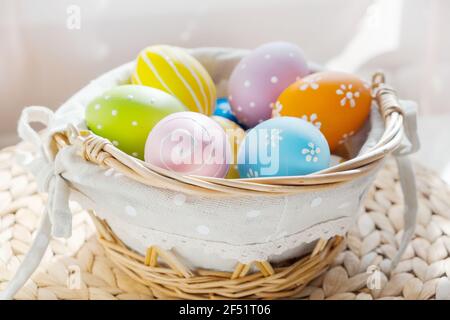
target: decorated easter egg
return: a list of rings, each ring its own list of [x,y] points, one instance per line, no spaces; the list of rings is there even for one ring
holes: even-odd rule
[[[144,158],[144,148],[147,136],[152,128],[162,119],[169,114],[186,110],[182,103],[174,97],[160,90],[144,86],[128,85],[123,85],[111,89],[105,92],[100,96],[91,101],[86,107],[85,116],[86,122],[89,129],[96,134],[110,140],[116,147],[133,156],[142,159]]]
[[[215,104],[216,96],[216,91],[215,86],[210,76],[204,67],[193,57],[187,53],[184,49],[177,47],[162,45],[151,46],[141,51],[137,58],[136,67],[131,79],[133,84],[137,84],[144,85],[160,89],[178,98],[189,110],[209,115],[211,114]]]
[[[230,77],[228,85],[229,99],[233,111],[240,123],[250,128],[265,120],[270,119],[273,106],[281,92],[297,79],[307,75],[309,71],[301,49],[294,44],[283,42],[272,42],[261,46],[254,50],[237,64]]]
[[[231,106],[227,98],[218,98],[216,102],[216,106],[213,115],[216,116],[222,117],[230,120],[236,123],[238,123],[238,121],[233,112],[231,108]]]
[[[231,148],[224,131],[218,123],[203,114],[191,112],[180,112],[168,116],[162,120],[153,128],[148,137],[145,148],[145,161],[149,163],[165,169],[181,173],[187,175],[193,175],[217,177],[223,178],[227,173],[231,160]]]
[[[233,162],[230,165],[229,170],[225,178],[232,179],[239,178],[239,175],[237,162],[237,158],[239,147],[241,143],[245,137],[245,133],[243,129],[239,125],[232,121],[223,117],[213,115],[215,116],[210,117],[219,124],[225,132],[231,147],[231,150]]]
[[[370,112],[371,100],[371,95],[369,87],[366,83],[356,76],[348,73],[328,71],[312,74],[304,78],[297,81],[288,87],[279,97],[273,111],[274,117],[275,115],[300,117],[310,122],[320,129],[325,136],[332,151],[338,146],[343,143],[359,129],[364,123]]]
[[[238,156],[238,167],[241,178],[249,178],[283,176],[296,176],[309,174],[327,168],[330,161],[330,151],[326,140],[322,133],[312,124],[302,119],[293,117],[278,117],[266,121],[256,126],[248,132],[240,148]]]

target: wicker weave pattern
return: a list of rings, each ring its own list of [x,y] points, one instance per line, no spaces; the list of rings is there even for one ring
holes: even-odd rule
[[[324,272],[339,252],[343,250],[344,244],[341,237],[336,237],[329,241],[319,240],[311,254],[297,261],[287,263],[285,267],[273,268],[267,261],[259,261],[253,262],[258,271],[250,273],[252,264],[238,264],[233,273],[208,270],[196,270],[192,272],[184,267],[173,253],[154,247],[150,247],[146,257],[142,257],[126,248],[114,235],[105,223],[100,221],[93,215],[100,237],[100,242],[104,247],[108,256],[127,274],[135,280],[149,287],[156,296],[161,299],[236,299],[240,298],[257,299],[265,299],[286,298],[294,296],[301,292],[308,283],[318,275]]]
[[[89,132],[79,132],[75,126],[69,126],[66,132],[54,134],[55,152],[69,144],[78,145],[80,151],[86,160],[114,169],[135,180],[151,186],[165,188],[171,190],[216,197],[265,194],[288,194],[329,188],[372,172],[384,157],[399,147],[402,140],[403,117],[401,108],[394,91],[381,83],[382,75],[376,74],[373,80],[373,93],[385,122],[385,131],[376,145],[361,155],[335,166],[307,176],[255,179],[242,179],[232,180],[191,176],[185,176],[145,163],[127,155],[113,146],[110,142]],[[196,276],[192,273],[170,252],[157,247],[150,247],[144,260],[126,248],[104,222],[98,220],[93,214],[94,219],[108,254],[134,279],[148,285],[159,298],[240,298],[244,297],[255,298],[282,298],[294,296],[318,274],[324,271],[341,247],[341,238],[337,237],[328,242],[320,240],[311,255],[285,268],[275,269],[267,261],[257,261],[253,263],[261,272],[247,275],[252,265],[238,265],[233,273],[196,270]],[[160,261],[169,268],[160,267]]]
[[[363,154],[325,170],[307,176],[246,179],[232,180],[180,175],[145,163],[127,155],[116,148],[107,140],[86,131],[81,132],[70,124],[67,130],[53,135],[53,154],[68,145],[76,145],[84,159],[101,166],[112,168],[136,181],[150,186],[210,197],[222,197],[248,195],[290,194],[304,191],[323,190],[373,172],[385,157],[399,147],[403,138],[403,114],[394,91],[382,83],[382,75],[375,75],[373,81],[373,93],[385,122],[385,130],[378,142]],[[99,220],[96,215],[91,214],[107,254],[128,276],[149,287],[153,295],[158,298],[218,299],[233,298],[273,299],[298,296],[311,280],[325,271],[344,245],[341,237],[336,237],[328,241],[319,240],[311,254],[297,261],[287,261],[281,266],[274,267],[265,261],[254,261],[248,265],[238,264],[234,272],[220,272],[209,270],[189,270],[171,251],[167,251],[155,246],[149,248],[145,257],[140,256],[126,247],[114,234],[105,222]]]
[[[380,81],[381,74],[375,74],[373,81],[373,94],[378,104],[381,113],[385,120],[385,131],[378,143],[364,154],[332,167],[307,176],[241,179],[225,179],[206,177],[181,175],[146,163],[128,155],[118,149],[106,139],[97,136],[90,132],[84,131],[80,132],[76,127],[70,125],[66,132],[54,134],[55,152],[69,144],[78,145],[81,153],[87,161],[114,169],[137,181],[141,182],[147,185],[192,194],[220,197],[243,195],[280,194],[287,194],[331,188],[337,184],[353,180],[362,175],[370,174],[381,160],[400,146],[403,136],[403,119],[402,110],[394,91]]]
[[[378,175],[374,185],[365,202],[365,210],[347,236],[346,247],[331,263],[331,269],[319,275],[292,297],[312,299],[450,299],[450,188],[432,172],[416,165],[419,199],[418,224],[414,238],[396,269],[389,276],[388,265],[398,245],[398,240],[401,236],[403,227],[401,212],[402,199],[394,163],[389,161],[385,167]],[[74,235],[68,240],[53,239],[42,265],[15,298],[20,299],[150,299],[167,296],[167,292],[158,291],[158,285],[146,286],[128,276],[139,277],[142,269],[148,274],[150,268],[145,266],[145,258],[125,250],[126,254],[109,254],[117,249],[103,249],[103,244],[109,247],[108,229],[100,244],[96,239],[88,214],[73,202],[71,206],[74,216]],[[35,180],[13,161],[14,156],[19,150],[28,151],[22,144],[0,152],[0,289],[4,288],[28,249],[46,201],[44,195],[37,194]],[[366,285],[368,266],[378,267],[381,273],[381,289],[371,291]],[[81,273],[80,289],[73,290],[67,286],[70,266],[79,266]],[[175,279],[179,277],[173,272],[155,274],[161,278]],[[262,283],[266,278],[256,275]]]

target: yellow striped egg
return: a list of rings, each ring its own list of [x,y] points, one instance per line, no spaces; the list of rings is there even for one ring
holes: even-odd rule
[[[148,47],[140,52],[137,58],[136,67],[131,80],[133,84],[139,84],[148,86],[162,90],[178,98],[189,110],[205,114],[210,115],[214,109],[216,98],[216,90],[213,82],[210,76],[206,70],[195,58],[190,55],[183,49],[178,47],[162,45],[158,45]]]

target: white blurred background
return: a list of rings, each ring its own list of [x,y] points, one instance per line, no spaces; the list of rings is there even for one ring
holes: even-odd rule
[[[450,48],[450,0],[219,0],[215,1],[195,0],[70,0],[0,0],[0,147],[17,142],[16,125],[21,109],[28,105],[44,105],[55,109],[66,99],[90,80],[111,68],[135,58],[140,49],[150,44],[163,43],[187,47],[202,46],[222,46],[252,48],[268,41],[283,40],[295,42],[303,48],[308,58],[334,69],[339,69],[367,76],[381,68],[388,74],[388,80],[399,92],[402,98],[416,100],[420,106],[420,130],[422,149],[417,158],[422,162],[438,171],[446,180],[450,181]]]

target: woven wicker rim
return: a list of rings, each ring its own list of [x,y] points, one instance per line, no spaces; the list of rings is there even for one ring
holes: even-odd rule
[[[117,266],[133,279],[151,288],[154,295],[160,299],[279,299],[293,297],[302,291],[307,284],[325,271],[345,246],[345,242],[342,237],[337,236],[328,240],[319,239],[312,252],[305,256],[298,259],[293,259],[282,266],[274,267],[267,261],[255,261],[249,264],[237,263],[233,272],[198,269],[191,271],[170,251],[154,246],[148,248],[145,257],[131,250],[115,235],[106,222],[100,219],[93,212],[91,216],[99,235],[99,240],[104,248],[107,255]],[[253,265],[260,272],[252,272]]]
[[[88,131],[80,131],[70,124],[66,131],[54,134],[52,147],[55,154],[62,148],[68,145],[77,145],[80,149],[80,153],[86,160],[108,168],[112,168],[135,180],[150,186],[163,188],[184,193],[219,197],[223,196],[244,195],[271,195],[297,193],[304,191],[312,191],[335,187],[338,184],[346,182],[371,173],[384,157],[399,147],[402,139],[403,117],[402,110],[394,90],[384,83],[384,74],[379,72],[374,74],[372,81],[372,93],[375,100],[385,121],[385,130],[377,144],[371,148],[364,154],[324,170],[306,176],[241,179],[224,179],[180,174],[154,166],[128,155],[115,147],[111,142]]]
[[[55,154],[68,145],[77,145],[80,153],[86,160],[115,170],[137,181],[147,185],[192,194],[218,197],[242,195],[273,195],[320,190],[333,187],[371,173],[387,155],[399,147],[402,139],[403,117],[402,110],[394,90],[384,84],[384,74],[376,73],[372,80],[372,93],[385,122],[385,129],[379,141],[364,154],[319,172],[306,176],[271,178],[237,179],[233,180],[183,175],[153,166],[128,155],[116,148],[111,142],[88,131],[81,131],[70,125],[66,131],[54,134],[52,147]],[[233,273],[208,270],[197,270],[193,272],[180,262],[172,252],[153,246],[149,247],[145,257],[131,250],[115,235],[106,222],[101,220],[93,212],[92,216],[100,236],[100,240],[110,258],[125,272],[134,279],[150,287],[157,297],[166,299],[179,298],[186,299],[243,298],[268,299],[292,297],[299,292],[312,280],[324,271],[343,247],[342,237],[337,236],[329,240],[319,239],[312,253],[286,266],[274,268],[268,261],[254,261],[251,265],[238,263]],[[260,271],[251,273],[252,264]]]

